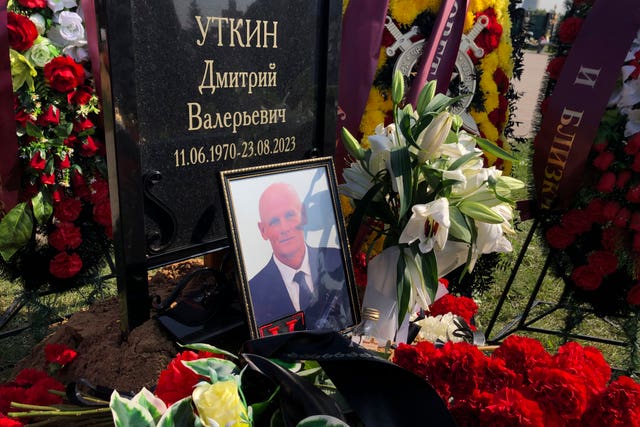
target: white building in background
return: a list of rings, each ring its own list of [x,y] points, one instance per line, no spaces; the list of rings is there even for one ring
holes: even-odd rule
[[[553,12],[554,10],[558,13],[563,13],[565,8],[564,0],[523,0],[522,5],[524,9],[529,11],[534,10],[545,10],[549,12]]]

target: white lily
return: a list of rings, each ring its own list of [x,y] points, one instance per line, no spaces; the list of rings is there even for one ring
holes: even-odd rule
[[[441,249],[445,246],[448,236],[448,231],[450,227],[449,206],[449,201],[445,198],[440,198],[426,204],[414,205],[412,209],[413,214],[401,234],[398,242],[409,244],[418,239],[420,240],[419,247],[422,253],[427,253],[436,248]]]
[[[475,221],[477,232],[477,238],[475,242],[469,267],[470,272],[473,268],[475,263],[480,255],[495,252],[512,252],[512,246],[510,242],[505,236],[505,234],[516,234],[511,225],[513,217],[513,212],[511,207],[505,204],[501,204],[490,208],[504,218],[504,222],[500,224],[491,224],[479,221]]]
[[[339,185],[339,192],[355,200],[361,200],[373,185],[372,176],[364,168],[360,162],[352,162],[350,167],[343,169],[343,175],[345,183]]]
[[[434,157],[438,150],[444,143],[451,129],[453,122],[453,116],[447,111],[441,111],[419,135],[416,142],[420,149],[418,153],[418,161],[422,163]]]
[[[386,127],[378,125],[375,130],[375,134],[368,137],[371,149],[371,155],[369,161],[369,170],[374,176],[381,171],[386,169],[391,177],[391,183],[395,192],[402,186],[401,177],[396,177],[391,166],[391,151],[404,145],[404,141],[398,141],[395,124],[391,124]]]

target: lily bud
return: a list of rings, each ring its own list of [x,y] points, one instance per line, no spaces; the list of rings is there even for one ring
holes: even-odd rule
[[[394,105],[400,104],[404,96],[404,78],[400,71],[396,71],[393,76],[392,83],[392,101]]]
[[[436,89],[436,81],[432,80],[427,83],[423,88],[420,93],[418,97],[417,104],[417,111],[419,115],[423,115],[426,111],[428,105],[434,97]]]
[[[462,117],[456,114],[454,114],[453,117],[453,122],[452,127],[455,132],[459,131],[463,125],[463,121]]]
[[[446,111],[443,111],[436,116],[432,121],[419,135],[416,142],[420,149],[418,153],[418,159],[421,163],[433,157],[442,144],[446,141],[453,123],[453,115]]]
[[[348,153],[357,160],[363,160],[366,153],[354,136],[345,128],[343,126],[342,131],[342,140],[345,147]]]

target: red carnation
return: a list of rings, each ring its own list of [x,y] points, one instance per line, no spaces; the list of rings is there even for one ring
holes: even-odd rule
[[[394,352],[392,361],[396,364],[412,372],[422,378],[427,379],[429,372],[429,360],[431,356],[435,356],[437,351],[434,345],[426,341],[418,343],[420,345],[410,345],[403,343],[399,343],[398,346]]]
[[[158,380],[158,384],[155,391],[156,396],[163,400],[168,406],[185,397],[190,396],[195,385],[204,378],[185,366],[181,361],[187,361],[216,356],[210,353],[204,352],[196,353],[192,351],[185,351],[178,354],[160,374]]]
[[[44,66],[44,74],[47,84],[52,88],[60,92],[68,92],[84,82],[85,76],[84,68],[70,57],[66,56],[60,56],[53,59]]]
[[[51,393],[50,390],[62,391],[66,390],[63,384],[51,377],[47,377],[42,379],[26,390],[25,403],[44,406],[47,405],[52,405],[61,404],[63,400],[62,396]]]
[[[14,419],[7,417],[3,414],[0,411],[0,427],[23,427],[24,425],[20,422]]]
[[[630,230],[636,231],[640,231],[640,212],[634,212],[631,217],[628,226]]]
[[[604,152],[607,148],[609,144],[608,140],[605,139],[600,141],[594,142],[592,146],[591,145],[591,150],[596,153],[600,153]]]
[[[612,226],[608,226],[610,227],[603,228],[601,234],[601,244],[604,249],[608,251],[613,252],[618,248],[620,242],[623,237],[621,230]]]
[[[94,205],[93,210],[93,215],[95,222],[105,227],[109,227],[112,225],[111,216],[110,205],[109,200],[104,200]]]
[[[590,230],[592,226],[592,219],[590,215],[585,210],[577,209],[571,209],[562,216],[561,223],[567,232],[574,234],[581,234],[586,232]]]
[[[620,204],[615,201],[608,201],[604,203],[603,208],[603,216],[606,221],[613,221],[621,207]]]
[[[626,228],[630,220],[631,216],[631,212],[628,208],[624,207],[620,209],[619,209],[616,214],[613,220],[614,225],[620,228]]]
[[[52,275],[59,278],[69,278],[75,276],[82,268],[82,261],[79,255],[75,253],[69,254],[65,252],[61,252],[50,261],[49,269]]]
[[[640,305],[640,282],[636,282],[627,293],[626,301],[630,304],[633,305]]]
[[[77,356],[77,352],[69,348],[62,344],[53,343],[46,345],[44,350],[46,359],[49,363],[54,363],[63,366],[73,361]]]
[[[640,132],[635,134],[627,141],[627,142],[624,148],[624,152],[629,155],[634,155],[639,152],[640,152]]]
[[[623,189],[632,177],[632,172],[629,170],[624,170],[620,171],[617,176],[615,187],[618,189]]]
[[[462,427],[479,427],[479,419],[481,411],[489,405],[495,394],[475,389],[471,395],[466,399],[458,400],[450,402],[449,410],[455,420],[457,426]]]
[[[488,8],[477,16],[485,15],[489,20],[487,27],[476,37],[475,41],[477,45],[483,49],[486,54],[494,50],[498,47],[503,30],[497,19],[493,8]]]
[[[599,182],[597,183],[596,188],[599,192],[606,193],[611,193],[614,189],[616,181],[616,176],[614,172],[605,172],[600,178]]]
[[[74,169],[72,177],[71,179],[73,188],[76,195],[84,199],[85,198],[90,195],[90,191],[88,185],[87,185],[84,177],[81,173]]]
[[[0,384],[0,416],[2,413],[7,414],[10,410],[10,403],[13,401],[24,402],[26,393],[25,392],[25,388],[13,385],[8,385]]]
[[[603,151],[595,158],[592,163],[597,170],[603,171],[607,170],[611,164],[615,159],[615,155],[609,151]]]
[[[443,315],[448,313],[452,313],[461,317],[470,325],[471,320],[478,310],[478,306],[473,299],[462,296],[457,296],[450,294],[446,294],[429,306],[429,315],[432,316]]]
[[[445,401],[450,397],[457,399],[461,399],[468,398],[474,389],[484,382],[484,374],[487,360],[483,353],[475,346],[466,342],[454,343],[449,341],[440,349],[440,353],[438,357],[430,363],[433,374],[428,379],[436,390]]]
[[[21,386],[27,387],[31,386],[35,384],[39,381],[50,376],[47,373],[41,370],[30,368],[24,368],[15,376],[14,383]]]
[[[611,274],[617,270],[618,264],[618,260],[615,254],[608,251],[601,250],[592,252],[588,257],[588,263],[597,270],[604,276]]]
[[[595,198],[590,201],[585,210],[589,216],[591,221],[599,224],[603,224],[606,220],[603,213],[605,202],[599,198]]]
[[[577,287],[586,290],[594,290],[600,287],[603,277],[597,269],[590,265],[583,265],[575,268],[571,274],[571,278]]]
[[[66,198],[55,204],[54,205],[54,216],[61,221],[73,221],[77,219],[80,214],[82,208],[82,204],[78,199],[74,198]]]
[[[16,51],[23,52],[31,48],[38,36],[38,32],[36,26],[28,17],[12,12],[8,12],[7,17],[7,26],[9,42],[10,47]]]
[[[67,99],[70,104],[83,105],[87,104],[90,100],[93,95],[93,90],[90,86],[86,85],[82,85],[78,87],[74,91],[67,94]]]
[[[482,407],[478,425],[484,426],[501,427],[509,427],[513,426],[526,427],[545,427],[543,413],[538,404],[534,401],[528,399],[515,389],[505,388],[496,393],[483,409]]]
[[[46,0],[18,0],[18,3],[23,6],[29,8],[33,9],[38,8],[45,8],[47,4]]]
[[[604,392],[595,398],[583,416],[581,425],[587,427],[599,427],[603,426],[612,427],[640,427],[640,385],[627,376],[620,376],[607,387]]]
[[[552,248],[559,249],[565,249],[571,245],[575,240],[575,235],[569,232],[562,226],[555,225],[548,229],[545,235],[547,241]]]
[[[41,157],[41,152],[37,149],[31,159],[29,164],[32,169],[40,171],[44,170],[46,166],[46,159]]]
[[[636,232],[635,234],[634,232],[632,243],[632,251],[636,253],[640,253],[640,232]]]
[[[516,388],[520,387],[523,380],[523,376],[506,367],[506,363],[503,359],[495,358],[487,358],[487,362],[484,375],[483,373],[484,382],[480,386],[482,390],[495,392],[506,387],[512,388]]]
[[[558,56],[549,61],[548,65],[546,70],[548,74],[550,79],[557,80],[559,77],[562,69],[566,60],[566,56]]]
[[[584,20],[581,18],[573,16],[566,19],[560,24],[557,35],[560,42],[566,44],[572,43],[575,39],[580,30]]]
[[[571,420],[576,420],[580,418],[586,409],[588,393],[583,381],[578,377],[561,369],[545,367],[546,368],[534,368],[529,373],[529,378],[531,383],[527,390],[526,394],[532,396],[540,406],[544,412],[546,421],[545,425],[564,425]],[[562,420],[559,424],[556,422]]]
[[[525,375],[529,369],[539,366],[548,366],[551,362],[551,356],[544,348],[540,342],[532,338],[525,337],[514,335],[509,335],[493,353],[491,357],[502,359],[505,361],[507,367],[513,371]]]
[[[604,358],[602,354],[597,348],[590,346],[583,346],[576,342],[568,342],[559,347],[557,354],[553,356],[553,362],[556,367],[576,376],[582,379],[589,393],[588,400],[599,393],[604,390],[611,377],[611,368]]]
[[[91,184],[91,192],[90,199],[92,203],[96,204],[103,201],[108,200],[109,192],[109,187],[108,182],[104,179],[98,179]]]
[[[640,152],[639,152],[635,154],[631,167],[632,170],[636,172],[640,172]]]
[[[630,187],[625,196],[626,200],[632,203],[640,203],[640,184],[635,184]]]
[[[82,242],[82,235],[79,228],[70,222],[60,222],[56,227],[49,235],[49,244],[59,251],[63,251],[66,249],[76,249]]]

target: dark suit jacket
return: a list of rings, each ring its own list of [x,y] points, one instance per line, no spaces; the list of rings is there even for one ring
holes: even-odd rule
[[[342,258],[340,250],[333,248],[317,248],[307,247],[309,254],[309,260],[314,287],[314,298],[311,304],[304,312],[306,329],[328,329],[341,330],[353,324],[353,316],[350,303],[348,287],[345,279]],[[266,266],[249,281],[251,296],[255,319],[258,327],[264,324],[295,313],[295,309],[291,301],[283,280],[272,256]]]

